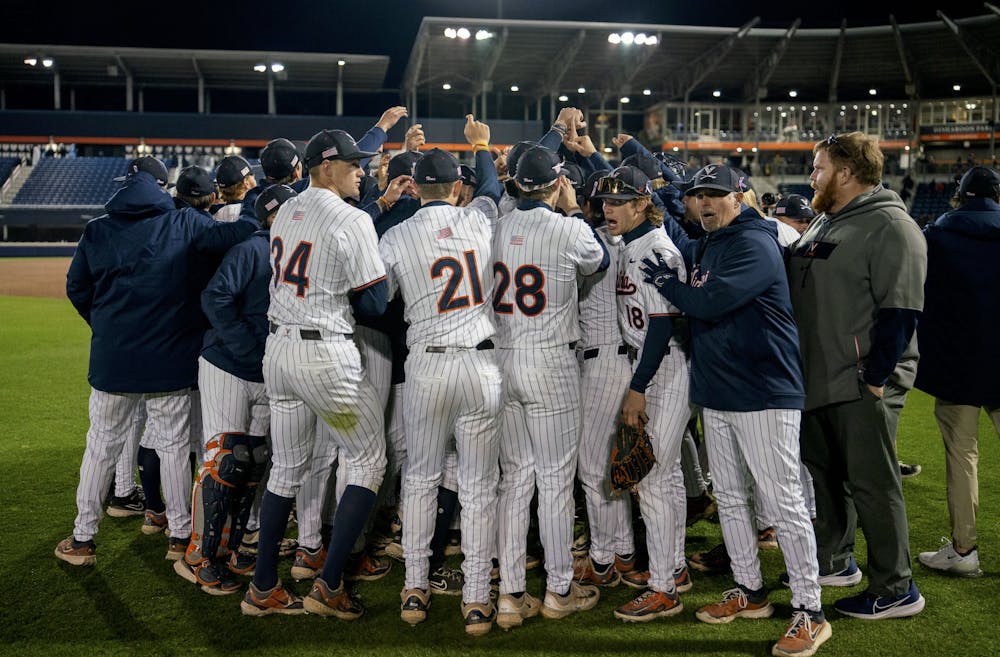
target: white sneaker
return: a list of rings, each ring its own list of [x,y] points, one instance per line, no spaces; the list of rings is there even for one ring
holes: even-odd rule
[[[955,575],[966,577],[980,577],[983,573],[979,565],[978,552],[975,548],[968,554],[964,556],[959,554],[955,549],[951,541],[942,538],[943,547],[936,552],[921,552],[918,557],[919,561],[926,567]]]
[[[526,592],[518,597],[508,594],[501,594],[498,601],[498,612],[496,620],[497,624],[505,630],[521,626],[524,619],[534,617],[540,612],[541,602]]]
[[[558,595],[550,590],[546,591],[541,610],[541,615],[546,618],[557,619],[565,617],[575,612],[592,609],[597,603],[600,597],[600,592],[596,586],[586,585],[573,581],[565,595]]]

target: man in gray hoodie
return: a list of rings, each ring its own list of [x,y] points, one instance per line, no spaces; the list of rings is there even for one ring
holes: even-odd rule
[[[849,586],[862,580],[852,552],[858,520],[868,542],[868,590],[836,602],[834,607],[845,615],[865,619],[911,616],[921,611],[925,603],[911,577],[906,511],[890,423],[892,412],[883,398],[889,387],[912,388],[917,355],[914,331],[918,314],[923,309],[923,284],[926,273],[926,244],[916,223],[909,217],[899,196],[881,185],[883,158],[876,138],[855,131],[816,143],[811,184],[816,191],[812,206],[820,214],[796,243],[789,246],[788,271],[791,298],[798,327],[806,386],[806,396],[801,435],[801,455],[814,480],[817,509],[816,533],[820,572],[827,584]]]

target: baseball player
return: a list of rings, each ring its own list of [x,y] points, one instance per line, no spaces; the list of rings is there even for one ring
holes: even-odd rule
[[[202,336],[200,308],[186,285],[192,259],[200,252],[221,253],[256,230],[256,222],[240,221],[224,225],[190,209],[176,210],[166,189],[167,170],[159,160],[147,156],[131,162],[125,183],[106,204],[107,214],[88,223],[67,274],[67,296],[93,331],[88,378],[91,385],[90,423],[77,492],[78,513],[73,534],[57,545],[55,556],[74,565],[94,565],[96,557],[95,535],[114,468],[142,405],[148,417],[144,441],[157,452],[162,465],[167,518],[171,535],[167,558],[182,555],[190,535],[189,499],[191,480],[189,458],[190,387],[196,383],[198,354]]]
[[[216,220],[226,222],[235,221],[239,216],[242,206],[243,199],[249,191],[257,187],[257,182],[249,162],[241,156],[235,155],[230,155],[221,160],[215,172],[215,178],[219,188],[220,202],[213,206],[210,210]]]
[[[390,295],[398,288],[405,305],[408,350],[403,405],[404,431],[407,443],[408,465],[403,482],[402,528],[406,571],[401,612],[403,620],[414,624],[425,620],[429,601],[430,546],[437,522],[437,502],[446,452],[453,436],[459,464],[458,496],[462,506],[463,571],[465,576],[462,609],[467,634],[480,635],[490,631],[495,613],[490,597],[491,556],[494,546],[498,473],[498,419],[501,395],[501,378],[493,350],[495,332],[490,301],[492,271],[483,264],[492,262],[492,234],[501,190],[489,150],[490,128],[468,116],[464,135],[475,151],[480,185],[470,206],[460,209],[455,206],[462,192],[461,168],[452,154],[436,149],[426,152],[415,165],[413,174],[423,206],[411,218],[386,232],[379,246],[387,270]]]
[[[269,447],[266,440],[270,416],[261,366],[267,329],[267,313],[271,272],[269,228],[277,208],[296,193],[287,185],[273,185],[258,197],[257,204],[261,229],[245,241],[231,248],[202,294],[202,307],[214,327],[207,333],[199,364],[199,386],[203,408],[203,434],[206,438],[204,465],[194,486],[192,538],[184,557],[173,564],[175,571],[207,592],[218,595],[234,593],[241,588],[224,561],[217,556],[228,528],[228,545],[238,546],[242,539],[257,487],[269,462]]]
[[[310,187],[280,207],[271,230],[272,278],[269,329],[264,358],[264,381],[271,408],[272,467],[262,503],[257,564],[253,581],[240,607],[248,615],[317,613],[351,620],[363,615],[363,605],[345,589],[341,575],[349,554],[368,517],[385,470],[383,411],[370,384],[366,382],[358,351],[353,339],[354,313],[368,315],[383,314],[386,304],[385,270],[377,251],[377,238],[369,215],[347,204],[342,198],[356,195],[363,172],[358,162],[374,154],[360,150],[347,132],[326,129],[310,138],[305,160],[310,172]],[[346,462],[346,488],[337,509],[324,566],[305,602],[282,587],[277,575],[278,544],[315,441],[317,417],[333,429],[341,458]]]
[[[632,357],[632,376],[621,406],[621,419],[632,427],[645,426],[651,436],[657,463],[637,487],[640,506],[645,524],[649,557],[649,588],[633,600],[615,610],[614,615],[621,620],[642,622],[678,614],[683,608],[674,578],[674,569],[683,546],[684,502],[683,478],[680,471],[680,446],[689,414],[688,402],[687,359],[674,330],[674,319],[681,313],[641,281],[638,269],[641,259],[657,253],[673,265],[682,278],[687,274],[680,253],[660,227],[663,214],[652,204],[648,177],[635,167],[620,167],[598,181],[594,197],[603,200],[605,218],[610,235],[622,236],[617,285],[617,310],[623,337]]]
[[[706,623],[727,623],[739,617],[760,618],[774,614],[761,577],[756,532],[748,492],[752,478],[755,498],[764,516],[774,521],[788,572],[792,594],[793,618],[787,630],[771,650],[777,656],[812,654],[833,633],[822,612],[815,538],[802,493],[798,436],[801,410],[805,398],[797,336],[777,230],[753,208],[742,209],[742,174],[728,167],[709,164],[697,173],[685,195],[694,196],[707,237],[700,242],[689,286],[673,274],[673,266],[653,258],[644,262],[644,279],[689,316],[692,328],[691,400],[703,407],[703,419],[723,535],[737,587],[724,593],[722,601],[700,608],[695,616]]]
[[[559,175],[560,161],[554,151],[538,145],[527,150],[518,160],[515,178],[520,196],[517,209],[499,221],[493,240],[493,265],[495,284],[493,303],[498,329],[499,358],[504,377],[500,453],[499,567],[501,583],[497,623],[506,629],[539,612],[538,602],[525,592],[526,539],[529,522],[529,503],[534,485],[538,488],[539,533],[545,551],[546,589],[540,612],[551,619],[594,607],[600,596],[598,588],[574,582],[572,557],[573,487],[580,437],[581,409],[579,372],[574,349],[579,338],[577,279],[607,269],[610,256],[581,216],[563,216],[553,211],[556,206],[570,214],[579,214],[575,193],[568,180]]]

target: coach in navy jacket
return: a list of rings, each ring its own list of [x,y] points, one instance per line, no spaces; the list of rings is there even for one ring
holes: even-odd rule
[[[197,295],[191,293],[188,282],[194,252],[223,254],[229,247],[246,238],[258,227],[254,219],[223,224],[191,208],[175,210],[172,199],[151,174],[141,171],[130,176],[106,204],[107,214],[87,223],[67,274],[67,295],[77,310],[93,329],[88,380],[94,389],[118,393],[147,393],[179,390],[197,384],[197,364],[204,328]]]

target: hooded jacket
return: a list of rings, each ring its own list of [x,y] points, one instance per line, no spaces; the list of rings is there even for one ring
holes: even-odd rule
[[[923,284],[926,272],[926,244],[920,231],[896,193],[877,184],[870,192],[858,195],[836,214],[824,214],[814,219],[800,239],[789,247],[788,280],[795,317],[798,324],[807,395],[805,410],[861,398],[864,374],[875,339],[876,320],[883,309],[900,309],[919,312],[923,307]],[[892,371],[890,381],[906,390],[912,387],[918,353],[915,335],[895,363],[887,365]]]
[[[93,388],[111,393],[152,393],[179,390],[197,384],[197,359],[201,346],[204,323],[199,304],[200,289],[192,287],[192,267],[200,253],[224,253],[229,247],[247,237],[258,227],[255,222],[243,220],[231,223],[215,222],[211,217],[190,208],[175,210],[173,200],[148,172],[132,174],[104,206],[108,213],[87,223],[67,274],[67,296],[92,330],[88,380]]]
[[[1000,322],[1000,204],[990,198],[977,198],[942,216],[923,230],[927,243],[927,271],[924,312],[916,326],[920,355],[915,386],[934,396],[956,404],[996,407],[1000,405],[1000,340],[997,333]]]
[[[691,402],[713,410],[746,412],[773,409],[801,409],[805,398],[797,332],[792,312],[782,254],[775,228],[751,208],[746,208],[726,227],[708,234],[697,242],[689,286],[676,279],[669,279],[660,292],[688,316],[691,329]]]

